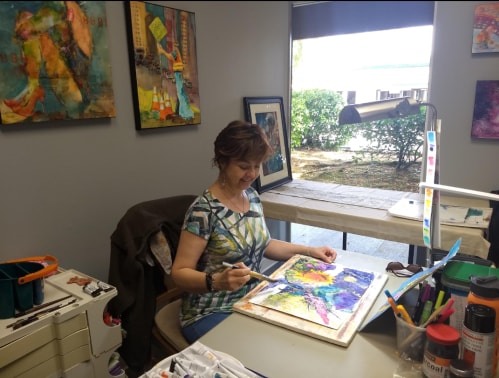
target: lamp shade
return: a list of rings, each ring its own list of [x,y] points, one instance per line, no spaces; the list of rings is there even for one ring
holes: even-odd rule
[[[339,115],[339,125],[353,124],[393,118],[404,117],[410,115],[419,114],[420,108],[420,103],[415,100],[407,97],[378,101],[352,105],[348,105],[342,109]]]

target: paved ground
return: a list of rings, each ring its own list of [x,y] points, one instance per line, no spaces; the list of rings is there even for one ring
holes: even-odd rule
[[[348,234],[347,239],[347,250],[360,253],[377,256],[384,258],[391,261],[398,261],[406,263],[408,259],[409,244],[388,241],[354,234]],[[291,241],[296,243],[314,246],[329,245],[334,248],[340,250],[342,249],[342,232],[326,229],[292,223],[291,226]]]

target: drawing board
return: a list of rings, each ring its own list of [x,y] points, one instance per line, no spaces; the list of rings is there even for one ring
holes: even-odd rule
[[[276,283],[262,282],[233,306],[235,311],[300,333],[345,347],[349,345],[358,329],[370,310],[388,279],[386,274],[366,271],[355,269],[339,264],[329,264],[313,258],[300,255],[295,255],[274,272],[271,277],[277,279]]]

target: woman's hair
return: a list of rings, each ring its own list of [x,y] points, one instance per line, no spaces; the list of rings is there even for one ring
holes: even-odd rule
[[[213,165],[221,169],[229,163],[231,159],[245,161],[257,161],[264,162],[272,155],[273,150],[264,131],[259,125],[240,120],[236,120],[229,123],[218,135],[214,143],[214,156],[212,160]]]

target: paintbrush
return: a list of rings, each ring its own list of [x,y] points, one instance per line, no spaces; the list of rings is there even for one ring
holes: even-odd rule
[[[272,278],[268,276],[254,271],[250,271],[249,274],[252,277],[261,280],[263,280],[274,283],[277,282],[282,282],[277,279]],[[225,262],[223,262],[223,266],[228,267],[234,269],[240,269],[240,267],[236,265]]]

